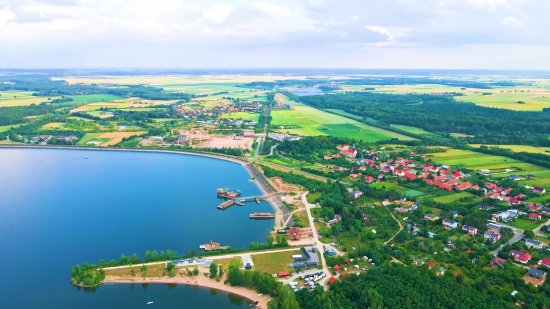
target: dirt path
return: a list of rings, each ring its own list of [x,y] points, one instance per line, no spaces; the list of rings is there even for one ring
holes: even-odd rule
[[[403,225],[401,223],[387,207],[388,206],[384,206],[390,213],[394,220],[396,220],[396,221],[400,227],[400,228],[389,240],[384,243],[385,245],[392,241],[397,234],[403,230]]]

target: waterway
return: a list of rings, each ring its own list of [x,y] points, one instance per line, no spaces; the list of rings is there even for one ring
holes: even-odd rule
[[[212,240],[234,247],[245,247],[251,242],[265,242],[274,221],[250,220],[249,214],[255,212],[274,212],[268,203],[247,203],[245,207],[234,206],[224,211],[215,208],[221,202],[214,194],[218,187],[240,189],[244,195],[262,194],[244,168],[239,164],[208,158],[173,154],[97,151],[34,149],[0,149],[0,290],[1,308],[132,308],[144,305],[149,296],[155,303],[155,308],[247,308],[247,302],[237,296],[204,288],[158,284],[107,284],[92,290],[79,289],[69,284],[71,267],[84,261],[96,263],[101,259],[119,259],[121,254],[144,256],[145,250],[177,250],[180,255],[191,249],[198,250],[199,244]]]

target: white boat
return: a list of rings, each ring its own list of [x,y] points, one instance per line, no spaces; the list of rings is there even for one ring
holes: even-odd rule
[[[148,299],[147,305],[150,305],[154,303],[154,302],[149,300],[149,296]]]

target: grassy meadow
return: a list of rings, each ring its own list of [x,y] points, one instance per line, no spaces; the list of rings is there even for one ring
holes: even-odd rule
[[[292,105],[292,109],[273,110],[271,114],[272,118],[271,124],[277,126],[299,126],[299,128],[281,129],[278,131],[303,136],[311,136],[326,135],[358,139],[371,142],[396,138],[407,140],[412,140],[413,138],[364,124],[352,119],[322,111],[294,101],[289,101]],[[288,98],[283,96],[286,103]]]
[[[289,270],[289,265],[293,263],[292,255],[301,255],[301,251],[297,249],[298,250],[264,254],[258,254],[252,255],[252,259],[254,263],[253,269],[257,270],[271,274]]]
[[[461,198],[466,197],[475,197],[474,195],[468,192],[459,192],[461,193],[457,193],[439,197],[432,199],[436,202],[443,203],[451,203],[457,201]]]
[[[25,124],[16,124],[12,125],[0,126],[0,133],[7,131],[11,128],[14,127],[12,128],[17,128]]]
[[[258,121],[259,117],[260,114],[256,113],[240,112],[234,112],[236,113],[225,114],[221,117],[226,118],[237,119],[248,120],[252,120],[256,122]]]
[[[33,92],[29,91],[0,91],[0,107],[17,106],[24,106],[34,104],[39,104],[43,102],[48,102],[48,97],[42,97],[32,96]],[[49,97],[52,99],[55,99],[59,97]]]
[[[540,147],[521,145],[486,145],[484,146],[493,147],[497,147],[505,149],[510,149],[515,152],[523,152],[536,153],[550,155],[550,147]],[[479,144],[471,144],[469,145],[475,148],[478,148],[483,145]]]

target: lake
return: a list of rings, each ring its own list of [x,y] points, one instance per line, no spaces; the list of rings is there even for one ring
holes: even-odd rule
[[[222,212],[215,207],[222,201],[216,198],[216,188],[223,187],[241,190],[243,195],[257,195],[262,193],[241,165],[216,159],[174,154],[79,150],[29,149],[0,149],[0,280],[0,297],[3,308],[129,308],[144,305],[148,297],[155,301],[155,308],[248,308],[248,303],[241,298],[224,292],[213,292],[206,288],[157,284],[106,284],[92,291],[76,288],[69,283],[71,266],[85,262],[96,263],[101,259],[119,259],[122,254],[130,255],[136,253],[143,258],[146,250],[177,250],[180,255],[191,249],[198,251],[198,245],[213,240],[225,245],[245,248],[251,242],[265,242],[273,224],[270,220],[249,220],[249,214],[255,212],[274,212],[268,203],[248,203],[243,207],[234,206]]]

